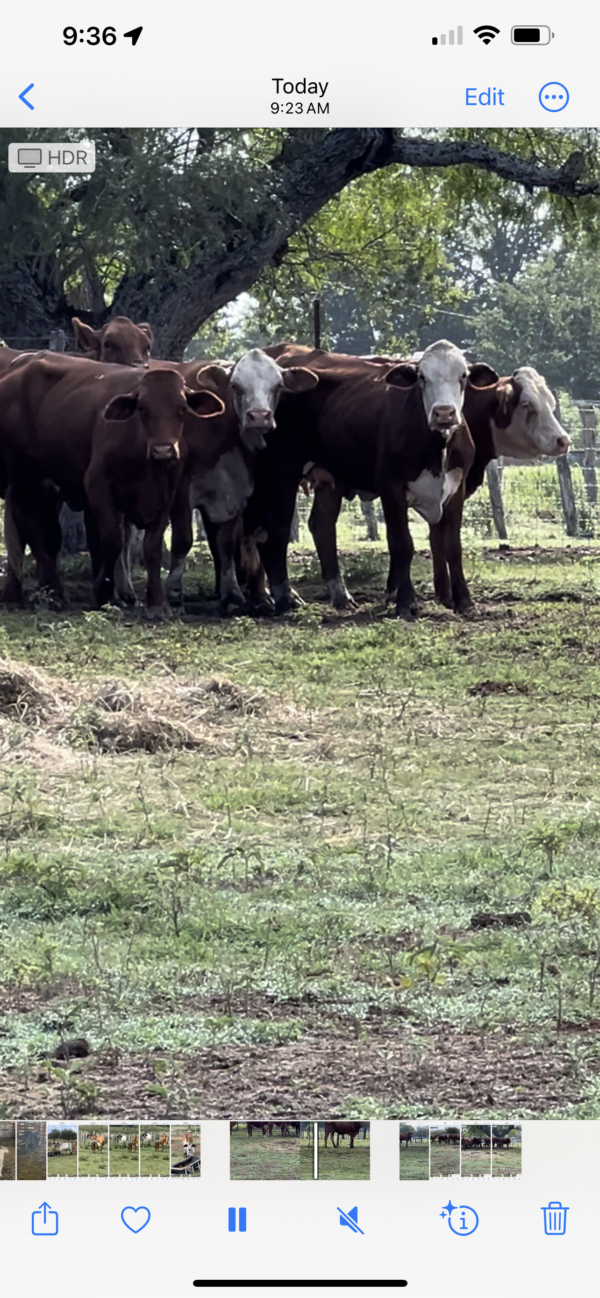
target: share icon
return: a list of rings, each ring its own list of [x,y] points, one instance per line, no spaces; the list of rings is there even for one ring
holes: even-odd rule
[[[358,1220],[357,1222],[358,1211],[356,1206],[347,1213],[346,1213],[338,1207],[337,1210],[340,1215],[340,1220],[339,1224],[341,1225],[350,1227],[353,1232],[357,1232],[364,1235],[364,1231],[358,1226]]]

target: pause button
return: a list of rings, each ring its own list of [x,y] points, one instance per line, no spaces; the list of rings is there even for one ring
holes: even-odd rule
[[[240,1232],[246,1232],[247,1226],[247,1211],[245,1207],[242,1207],[238,1209],[239,1215],[238,1219]],[[229,1232],[236,1232],[236,1208],[231,1206],[228,1210],[228,1226]]]

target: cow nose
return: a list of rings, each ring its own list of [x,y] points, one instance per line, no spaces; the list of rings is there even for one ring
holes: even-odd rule
[[[458,422],[458,416],[455,406],[448,404],[437,404],[432,407],[431,417],[437,426],[449,426]]]
[[[255,428],[272,428],[274,425],[274,419],[272,411],[262,408],[249,408],[246,414],[246,425]]]
[[[557,439],[557,443],[558,453],[561,455],[566,453],[569,451],[571,444],[571,439],[566,436],[559,436]]]

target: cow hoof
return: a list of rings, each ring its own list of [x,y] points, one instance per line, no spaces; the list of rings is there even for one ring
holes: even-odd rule
[[[417,619],[418,609],[414,606],[402,606],[400,607],[396,606],[395,615],[397,618],[406,622],[413,622]]]
[[[267,617],[271,618],[275,616],[276,610],[274,600],[270,599],[262,599],[252,604],[250,612],[256,617]]]
[[[295,611],[304,606],[305,602],[294,590],[283,595],[275,601],[275,613],[280,614]]]
[[[352,595],[348,592],[344,595],[340,592],[331,602],[333,608],[337,610],[356,610],[358,606]]]
[[[243,599],[231,598],[226,601],[221,601],[220,606],[220,611],[222,615],[226,617],[239,616],[247,616],[251,612],[251,608],[247,601]]]

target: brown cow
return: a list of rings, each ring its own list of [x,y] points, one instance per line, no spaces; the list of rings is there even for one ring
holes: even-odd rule
[[[462,1136],[462,1148],[466,1149],[470,1149],[474,1147],[474,1138],[465,1136]]]
[[[407,520],[408,505],[414,505],[431,524],[439,521],[447,495],[458,486],[458,478],[445,470],[452,446],[460,447],[461,463],[471,463],[475,451],[461,415],[469,369],[463,356],[452,344],[443,341],[426,350],[418,364],[398,366],[386,371],[356,358],[315,351],[301,358],[319,380],[319,385],[282,411],[278,433],[257,465],[255,493],[247,512],[248,531],[263,525],[268,535],[262,553],[277,610],[283,611],[297,602],[288,581],[286,554],[297,489],[307,462],[315,462],[353,490],[381,496],[387,524],[391,561],[400,574],[396,595],[396,612],[411,617],[417,600],[409,577],[413,548]],[[298,360],[298,353],[281,354],[278,364],[284,369]],[[317,499],[328,488],[324,485],[317,493]]]
[[[466,612],[473,606],[462,566],[460,533],[464,503],[482,484],[487,465],[499,454],[526,461],[541,456],[557,457],[569,451],[570,439],[554,416],[554,399],[543,378],[532,367],[521,367],[509,378],[500,379],[489,366],[478,364],[472,366],[464,404],[464,415],[475,446],[475,457],[467,473],[456,457],[449,456],[448,469],[462,471],[458,488],[445,503],[441,522],[430,526],[430,541],[433,561],[435,593],[440,602],[460,613]],[[352,498],[356,493],[325,481],[316,493],[309,521],[331,602],[337,607],[349,607],[354,603],[340,573],[335,537],[335,528],[343,497]],[[396,580],[392,564],[386,594],[387,599],[395,598]]]
[[[114,363],[131,366],[149,366],[153,334],[151,327],[148,323],[135,324],[129,317],[116,316],[97,330],[75,317],[72,322],[77,346],[87,357],[104,363]]]
[[[347,1135],[350,1137],[350,1148],[354,1149],[354,1140],[363,1126],[363,1122],[350,1122],[343,1121],[339,1122],[325,1122],[324,1144],[326,1149],[328,1137],[331,1137],[331,1143],[333,1147],[339,1147],[340,1134],[343,1137]],[[338,1140],[336,1145],[334,1137],[337,1133]]]
[[[148,368],[152,336],[151,327],[147,324],[136,325],[129,317],[118,316],[96,331],[76,318],[73,323],[76,342],[88,357],[107,363]],[[55,561],[62,543],[59,513],[62,502],[59,492],[49,481],[45,487],[44,500],[39,522],[45,534],[45,547]],[[5,513],[5,525],[11,533],[13,554],[20,550],[19,567],[22,567],[25,548],[31,543],[26,531],[26,520],[17,512],[16,519],[12,515],[12,504],[9,498]],[[18,357],[20,364],[36,354],[2,346],[0,350],[0,377]],[[8,473],[0,452],[0,497],[5,498],[8,486]],[[12,587],[10,581],[5,585],[4,599],[8,602],[20,602],[20,587]],[[119,573],[119,590],[127,591],[131,586],[128,568]]]
[[[144,550],[148,574],[148,608],[163,608],[165,600],[160,577],[162,538],[185,458],[184,424],[223,411],[223,401],[207,390],[190,391],[174,365],[140,370],[45,353],[8,372],[0,382],[0,442],[10,475],[9,497],[14,515],[24,519],[42,582],[60,603],[64,598],[53,554],[48,552],[43,525],[44,479],[53,481],[72,508],[85,510],[97,603],[112,597],[114,567],[122,548],[122,518],[146,529]],[[13,592],[21,588],[22,554],[13,552],[8,534],[9,583]],[[210,464],[220,455],[219,438],[206,434],[205,443]]]
[[[244,535],[243,512],[254,488],[255,464],[258,454],[263,452],[276,426],[275,413],[282,398],[305,391],[317,383],[317,377],[304,367],[288,366],[284,371],[260,349],[252,349],[232,365],[210,364],[191,374],[189,365],[181,367],[191,387],[199,383],[213,391],[224,401],[226,408],[218,423],[224,454],[210,475],[205,472],[202,430],[186,429],[187,460],[184,477],[172,511],[172,555],[167,590],[171,602],[180,603],[182,598],[182,580],[186,557],[192,545],[192,507],[200,509],[215,566],[217,589],[223,611],[249,608],[242,586],[247,586],[251,606],[259,611],[272,611],[273,605],[256,548],[254,534]]]
[[[501,1147],[505,1148],[509,1147],[511,1142],[510,1137],[506,1136],[505,1137],[493,1136],[493,1147],[497,1149]]]
[[[266,1136],[268,1131],[268,1123],[254,1122],[249,1122],[246,1124],[248,1137],[252,1137],[253,1133],[253,1128],[257,1128],[261,1130],[263,1136]]]
[[[407,1146],[411,1142],[412,1136],[411,1132],[404,1133],[400,1131],[400,1146],[404,1140]]]

